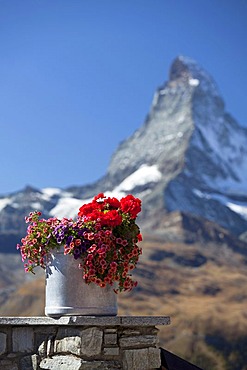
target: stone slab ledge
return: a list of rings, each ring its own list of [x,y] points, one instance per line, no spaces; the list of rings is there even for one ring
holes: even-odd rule
[[[94,325],[99,326],[127,326],[155,326],[170,325],[170,316],[63,316],[56,318],[41,316],[39,317],[0,317],[0,326],[8,325],[15,326],[25,326],[48,325],[59,326],[63,325],[82,326],[90,326]]]

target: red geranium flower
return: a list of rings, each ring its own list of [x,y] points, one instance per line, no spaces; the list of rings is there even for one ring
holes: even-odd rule
[[[114,197],[110,198],[109,196],[105,201],[106,204],[109,204],[110,209],[111,208],[118,209],[120,207],[120,203],[118,199]]]
[[[122,212],[130,214],[131,218],[135,219],[137,216],[137,215],[141,210],[141,200],[137,198],[136,198],[132,195],[127,195],[127,196],[121,199],[120,202]]]
[[[102,225],[113,227],[120,225],[122,222],[122,216],[120,215],[119,214],[117,210],[110,210],[103,214]]]
[[[81,217],[86,216],[90,214],[97,208],[97,204],[95,204],[91,202],[91,203],[86,204],[82,205],[79,209],[78,216],[80,216]]]

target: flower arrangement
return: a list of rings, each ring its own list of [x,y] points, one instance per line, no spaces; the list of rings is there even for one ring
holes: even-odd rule
[[[82,271],[82,277],[87,284],[94,283],[103,288],[108,284],[114,287],[116,293],[123,291],[129,291],[138,284],[133,280],[130,271],[135,268],[142,250],[137,244],[142,238],[139,228],[135,221],[138,214],[141,210],[141,200],[132,195],[128,195],[120,200],[113,197],[106,197],[103,193],[99,193],[90,203],[85,204],[80,207],[76,221],[66,218],[61,219],[53,218],[46,219],[40,218],[41,212],[36,211],[31,213],[25,219],[29,224],[27,228],[27,235],[21,239],[22,245],[18,244],[16,248],[20,250],[25,271],[34,273],[34,268],[38,266],[46,268],[46,258],[49,253],[62,247],[65,255],[72,255],[74,259],[78,260],[78,266]]]

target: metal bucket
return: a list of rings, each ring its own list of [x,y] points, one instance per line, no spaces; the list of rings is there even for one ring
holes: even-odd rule
[[[68,315],[105,316],[103,315],[112,316],[117,315],[117,296],[110,285],[107,285],[104,289],[92,283],[88,285],[82,278],[82,271],[78,268],[79,260],[75,260],[72,255],[64,255],[63,251],[52,251],[54,252],[48,256],[46,271],[46,300],[45,315],[53,317]]]

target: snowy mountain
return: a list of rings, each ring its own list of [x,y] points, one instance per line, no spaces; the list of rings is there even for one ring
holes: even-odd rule
[[[93,184],[65,189],[36,189],[29,187],[0,199],[0,249],[14,240],[25,230],[24,216],[32,210],[37,209],[41,210],[44,216],[74,217],[79,207],[99,192],[104,192],[108,195],[121,196],[130,193],[140,197],[144,203],[141,221],[146,228],[161,232],[163,227],[162,218],[174,211],[212,221],[238,236],[246,231],[247,227],[247,129],[243,128],[225,111],[224,102],[212,77],[193,60],[179,56],[172,64],[168,81],[155,92],[150,111],[143,125],[130,137],[121,143],[112,157],[105,176]]]

